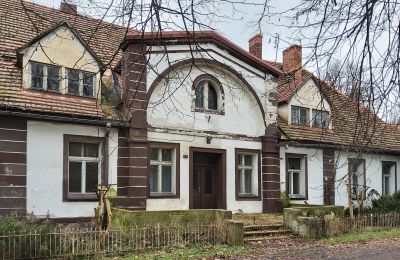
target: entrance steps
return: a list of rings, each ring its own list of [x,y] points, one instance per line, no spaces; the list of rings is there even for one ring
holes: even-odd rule
[[[284,227],[283,225],[279,224],[270,224],[266,225],[245,225],[244,228],[244,240],[248,242],[273,240],[274,239],[282,239],[290,237],[293,234],[291,230]]]

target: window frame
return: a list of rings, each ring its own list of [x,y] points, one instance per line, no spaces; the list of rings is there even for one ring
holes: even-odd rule
[[[43,91],[57,93],[61,93],[62,73],[62,66],[59,65],[49,64],[41,62],[33,61],[29,61],[29,74],[28,72],[29,80],[29,89],[40,91]],[[58,71],[59,76],[58,87],[58,91],[48,89],[48,67],[54,67],[58,68],[59,72]],[[42,71],[43,75],[42,76],[42,88],[36,88],[32,87],[32,64],[35,64],[43,66]]]
[[[389,190],[390,191],[389,196],[398,190],[397,179],[397,162],[395,161],[382,161],[382,196],[385,196],[384,192],[385,190],[384,183],[385,185],[384,180],[385,174],[383,173],[383,169],[384,165],[389,165],[390,167],[394,167],[394,180],[392,180],[394,183],[394,189],[393,191]],[[391,178],[391,174],[389,174],[389,178]]]
[[[91,193],[83,194],[85,193],[70,194],[69,191],[69,142],[86,143],[94,143],[99,144],[99,158],[100,182],[101,185],[108,185],[108,164],[107,147],[108,143],[106,137],[98,137],[88,136],[72,135],[64,134],[64,141],[63,164],[63,202],[76,201],[98,201],[97,195],[95,193]]]
[[[300,106],[292,105],[290,107],[290,113],[291,121],[290,119],[291,125],[307,126],[310,126],[310,121],[311,123],[310,116],[310,108]],[[307,122],[304,124],[301,123],[301,109],[306,110],[307,114]],[[293,112],[293,108],[298,108],[298,115],[299,121],[298,123],[294,123],[293,120],[293,115],[292,117]]]
[[[308,156],[307,154],[287,153],[285,155],[285,163],[286,171],[285,175],[286,181],[285,180],[286,193],[290,200],[308,200]],[[301,194],[297,196],[293,196],[293,195],[289,193],[289,160],[290,158],[294,158],[303,159],[304,161],[304,195]],[[301,166],[301,161],[300,163],[300,168]]]
[[[257,201],[261,200],[261,151],[257,149],[253,149],[235,148],[235,193],[236,201]],[[257,170],[256,177],[257,175],[257,187],[253,190],[257,190],[257,194],[246,194],[240,193],[240,186],[239,188],[240,183],[240,179],[239,173],[240,175],[239,166],[239,155],[242,155],[240,154],[248,155],[257,156],[256,160],[256,165],[252,166],[254,167],[252,168]],[[253,175],[254,177],[254,172]]]
[[[192,90],[192,96],[193,94],[192,103],[192,112],[202,112],[206,113],[224,115],[224,91],[222,85],[217,78],[208,74],[204,74],[199,76],[193,81]],[[212,86],[207,85],[207,87],[203,88],[203,107],[196,107],[196,90],[199,84],[205,81],[212,83]],[[209,109],[209,102],[208,100],[209,96],[209,92],[208,90],[210,87],[213,88],[216,94],[217,109]]]
[[[173,198],[180,198],[180,143],[153,142],[150,142],[148,152],[148,179],[147,183],[148,187],[148,198],[152,199]],[[175,170],[175,192],[151,192],[150,189],[150,185],[151,179],[150,181],[151,171],[151,160],[150,156],[151,150],[152,148],[165,149],[172,149],[173,154],[175,150],[175,162],[171,163],[175,166],[171,168],[173,169],[171,170]]]
[[[96,78],[96,73],[82,70],[65,67],[65,94],[69,95],[82,97],[89,98],[96,98],[96,92],[97,85]],[[79,73],[79,81],[78,92],[77,94],[69,92],[69,75],[70,71],[75,71]],[[83,94],[84,82],[83,74],[91,74],[92,76],[93,88],[92,92],[93,96],[88,96]]]
[[[311,112],[311,127],[316,128],[328,129],[330,125],[330,113],[328,111],[319,109],[312,109]],[[322,118],[322,113],[326,113],[327,115],[327,123],[326,127],[322,126],[315,126],[314,123],[318,116],[317,113],[321,113],[321,120]],[[315,111],[316,115],[314,117],[314,113]]]
[[[367,185],[366,184],[366,161],[365,159],[349,158],[348,161],[348,172],[351,172],[351,182],[352,196],[352,200],[357,200],[359,192],[358,187],[357,189],[357,194],[354,193],[354,181],[353,183],[354,172],[350,169],[352,169],[352,165],[356,162],[358,162],[357,169],[360,165],[361,162],[363,168],[363,172],[362,175],[364,176],[357,176],[357,180],[359,181],[360,177],[362,177],[362,181],[363,183],[362,187],[365,189]],[[361,186],[358,182],[357,185],[359,187]]]

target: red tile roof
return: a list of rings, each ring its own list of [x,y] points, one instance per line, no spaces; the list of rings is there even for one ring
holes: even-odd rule
[[[17,58],[17,49],[22,47],[36,37],[46,31],[52,28],[63,21],[67,21],[93,51],[98,57],[103,64],[114,66],[121,59],[120,45],[123,40],[126,33],[125,28],[95,19],[79,15],[72,15],[50,8],[29,2],[17,0],[0,0],[0,106],[10,110],[14,108],[25,110],[53,113],[61,113],[79,116],[100,117],[105,117],[99,103],[95,99],[43,92],[22,88],[22,81],[21,70],[16,66]]]
[[[292,96],[310,79],[314,79],[322,94],[331,105],[331,111],[332,129],[318,129],[310,127],[291,125],[278,117],[278,124],[283,133],[288,137],[290,141],[334,144],[349,148],[368,149],[379,151],[383,150],[400,153],[400,131],[396,131],[396,126],[385,122],[381,119],[371,110],[366,108],[363,104],[359,104],[338,91],[332,86],[320,80],[307,71],[303,71],[303,79],[295,82],[289,82],[281,79],[281,84],[278,88],[278,96],[279,102],[285,102]]]

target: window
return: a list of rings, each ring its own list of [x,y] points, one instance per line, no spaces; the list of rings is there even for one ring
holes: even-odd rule
[[[365,160],[361,159],[349,159],[349,169],[351,176],[351,181],[353,198],[356,199],[360,194],[366,186],[365,165]]]
[[[305,125],[309,125],[309,110],[310,109],[301,107],[295,106],[291,106],[291,123],[294,124]]]
[[[67,71],[67,92],[70,94],[85,96],[90,97],[94,97],[95,95],[95,74],[81,71],[77,70],[69,69]]]
[[[64,135],[64,143],[65,147],[64,154],[64,200],[74,200],[97,199],[95,192],[99,184],[106,183],[106,176],[102,171],[101,164],[102,166],[102,138],[74,136]]]
[[[177,194],[178,184],[179,170],[177,170],[179,159],[179,144],[173,144],[160,143],[156,144],[152,144],[150,150],[150,176],[149,180],[150,192],[150,196],[175,196],[180,194]]]
[[[193,86],[194,92],[194,98],[193,105],[196,110],[215,112],[215,111],[220,112],[223,110],[223,90],[218,80],[214,77],[210,75],[201,75],[195,79]]]
[[[292,199],[307,199],[307,166],[306,155],[296,154],[287,154],[287,184],[286,186],[288,195]]]
[[[397,190],[397,189],[396,180],[397,182],[396,163],[394,162],[382,162],[382,195],[386,196],[390,195]]]
[[[259,181],[260,179],[260,173],[259,166],[260,168],[259,157],[259,150],[241,149],[236,149],[236,197],[238,200],[243,199],[259,199],[260,189]]]
[[[31,74],[30,83],[31,88],[41,90],[45,90],[57,92],[61,91],[59,86],[61,80],[60,73],[61,71],[59,66],[57,66],[46,64],[39,63],[35,62],[30,62],[30,70]]]
[[[313,127],[322,128],[328,128],[329,124],[329,113],[326,111],[312,109],[312,125]]]

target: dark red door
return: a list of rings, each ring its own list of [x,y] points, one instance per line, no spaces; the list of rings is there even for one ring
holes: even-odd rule
[[[215,167],[211,166],[194,166],[193,173],[193,185],[192,190],[193,188],[193,208],[198,209],[213,209],[217,206],[215,185],[216,175],[215,177],[216,172]]]

